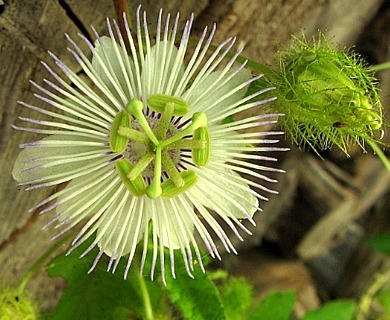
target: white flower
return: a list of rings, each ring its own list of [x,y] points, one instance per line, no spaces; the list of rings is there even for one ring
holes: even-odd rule
[[[115,21],[113,27],[107,19],[109,37],[96,35],[97,39],[94,45],[82,36],[92,52],[92,60],[88,59],[75,42],[67,36],[72,48],[68,48],[93,84],[93,87],[72,71],[56,57],[50,53],[59,68],[72,84],[64,80],[44,62],[43,64],[56,81],[43,80],[52,90],[31,82],[41,93],[34,95],[52,108],[43,108],[20,102],[24,106],[46,115],[48,120],[20,119],[38,125],[39,129],[13,126],[17,129],[50,135],[41,140],[24,144],[13,171],[14,178],[30,189],[53,186],[69,181],[67,186],[36,205],[32,210],[40,208],[41,213],[55,210],[57,214],[50,223],[63,228],[58,237],[81,221],[88,219],[72,243],[71,251],[95,233],[96,238],[85,254],[97,245],[101,249],[91,271],[104,253],[111,257],[108,268],[114,272],[122,255],[128,257],[126,277],[138,245],[143,247],[141,271],[144,265],[149,240],[148,231],[152,229],[152,279],[159,256],[164,281],[164,247],[169,249],[172,276],[175,272],[173,251],[180,249],[190,277],[194,262],[193,251],[203,270],[199,248],[194,235],[196,231],[212,257],[221,258],[212,235],[220,239],[226,250],[236,252],[223,228],[209,210],[213,210],[241,240],[237,227],[250,234],[241,222],[241,218],[251,220],[259,205],[258,199],[268,200],[254,190],[273,192],[255,181],[259,179],[275,182],[260,171],[283,171],[254,164],[255,160],[277,161],[258,153],[284,149],[260,145],[279,142],[267,137],[281,132],[266,132],[238,133],[243,130],[276,122],[277,115],[254,116],[235,121],[223,121],[238,113],[268,102],[257,97],[268,89],[245,96],[248,86],[259,77],[252,78],[249,71],[244,70],[244,64],[237,68],[233,65],[241,51],[227,59],[235,39],[228,39],[222,43],[207,57],[216,26],[209,33],[206,28],[191,56],[187,50],[192,20],[187,21],[179,45],[175,46],[178,15],[171,28],[169,14],[163,27],[160,10],[156,39],[149,37],[145,13],[142,18],[137,10],[137,38],[133,38],[125,18],[127,38],[123,38]],[[250,181],[239,174],[254,177]]]

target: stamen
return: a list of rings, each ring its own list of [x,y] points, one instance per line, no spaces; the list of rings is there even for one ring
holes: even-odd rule
[[[166,138],[166,134],[168,130],[173,114],[175,106],[172,102],[167,102],[169,103],[166,103],[162,118],[161,118],[157,128],[156,127],[155,133],[159,140],[162,140]]]
[[[132,182],[128,177],[133,167],[133,166],[128,159],[125,158],[118,161],[117,160],[116,167],[117,171],[122,181],[129,191],[136,196],[140,196],[144,194],[145,194],[146,188],[145,182],[143,178],[139,174]]]
[[[144,150],[135,156],[136,164],[131,163],[127,156],[117,162],[116,169],[123,183],[132,194],[139,196],[146,194],[149,198],[154,199],[161,196],[170,197],[181,193],[194,185],[197,180],[196,172],[186,171],[179,172],[180,165],[172,154],[177,155],[182,150],[192,150],[192,157],[195,164],[202,167],[208,163],[210,156],[210,141],[209,132],[207,128],[207,115],[203,112],[194,113],[189,124],[185,123],[180,126],[171,122],[173,117],[180,117],[189,111],[189,107],[186,101],[167,95],[157,94],[149,97],[148,105],[153,114],[157,113],[159,117],[152,117],[155,121],[159,120],[157,126],[153,125],[153,131],[150,125],[149,116],[143,113],[144,105],[142,101],[133,98],[125,108],[127,112],[119,112],[116,116],[111,130],[110,145],[113,152],[124,153],[129,144],[129,140],[140,143],[144,146]],[[154,160],[154,168],[153,177],[144,177],[143,173],[148,167]],[[134,129],[131,125],[131,116],[134,117],[144,132]],[[176,129],[171,136],[167,138],[168,131],[173,125]],[[193,135],[192,139],[188,138]]]
[[[126,110],[127,112],[135,117],[142,128],[145,132],[148,137],[152,142],[154,146],[158,146],[159,142],[149,125],[143,113],[143,102],[137,99],[132,99],[128,105],[126,106]]]
[[[165,148],[169,149],[167,150],[176,149],[190,149],[188,150],[196,149],[201,149],[206,147],[206,141],[189,139],[184,139],[186,140],[180,140],[171,144]]]
[[[164,181],[161,186],[162,190],[162,196],[168,198],[170,198],[182,193],[192,187],[196,182],[198,178],[196,173],[192,171],[188,170],[179,173],[185,184],[181,187],[177,187],[171,178]]]
[[[147,153],[141,157],[131,170],[127,177],[130,181],[134,181],[137,177],[141,175],[141,174],[147,167],[150,164],[154,157],[154,154]]]
[[[186,101],[183,100],[172,96],[160,94],[154,94],[149,97],[148,102],[148,106],[153,110],[159,113],[163,114],[166,109],[167,104],[169,104],[173,105],[173,115],[176,116],[182,116],[188,113],[189,109],[189,106]]]
[[[174,163],[171,159],[166,148],[163,150],[162,159],[162,165],[163,165],[166,172],[168,173],[169,177],[178,188],[183,187],[185,183]]]
[[[126,137],[134,141],[137,141],[146,144],[148,144],[150,141],[147,135],[141,132],[131,128],[121,126],[121,127],[118,128],[117,133],[117,134],[121,136]]]
[[[192,149],[192,157],[195,164],[199,166],[206,166],[210,159],[210,139],[209,132],[207,128],[208,127],[201,127],[197,129],[196,129],[194,133],[192,141],[197,142],[202,142],[206,143],[204,148],[196,149]]]
[[[154,175],[151,184],[146,187],[146,193],[149,198],[154,199],[159,197],[162,193],[161,182],[161,178],[162,152],[162,148],[161,146],[157,146],[155,151],[156,151],[154,170]]]

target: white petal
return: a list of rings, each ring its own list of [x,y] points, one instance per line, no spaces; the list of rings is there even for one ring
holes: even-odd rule
[[[241,85],[246,82],[251,78],[251,74],[249,70],[243,69],[233,76],[231,72],[227,74],[221,71],[217,71],[213,72],[203,79],[196,88],[192,88],[191,94],[186,99],[191,108],[191,113],[199,111],[205,112],[208,116],[212,115],[215,111],[223,110],[241,99],[245,94],[247,90],[247,86],[237,89]],[[184,92],[184,97],[186,96]]]
[[[143,232],[145,225],[149,218],[145,210],[142,210],[142,201],[134,197],[126,190],[124,190],[123,194],[117,198],[116,202],[106,210],[106,211],[99,222],[100,225],[97,231],[98,246],[109,256],[117,259],[121,256],[126,255],[135,250],[137,243],[145,236]]]
[[[189,246],[190,240],[190,236],[194,230],[194,226],[189,215],[193,214],[193,212],[187,212],[188,209],[183,206],[177,199],[170,199],[160,198],[155,202],[155,206],[150,205],[148,206],[149,210],[155,210],[155,215],[156,219],[153,221],[153,225],[157,228],[157,233],[161,242],[165,247],[173,249],[185,248]]]
[[[92,59],[92,65],[104,84],[105,84],[112,94],[116,96],[118,100],[122,100],[125,103],[130,100],[128,89],[128,73],[133,73],[134,68],[132,62],[129,57],[124,55],[123,51],[117,43],[107,36],[103,36],[96,41]],[[126,69],[130,67],[130,71]],[[126,99],[122,98],[126,95]]]
[[[206,170],[202,168],[197,171],[199,178],[197,185],[194,187],[199,201],[205,206],[219,213],[227,213],[239,219],[251,218],[258,208],[258,200],[249,187],[236,172],[221,167],[216,170]],[[226,173],[235,177],[234,184],[229,182],[226,178]]]
[[[144,96],[148,96],[151,94],[161,93],[171,95],[184,73],[183,57],[178,54],[178,50],[174,45],[172,41],[161,41],[151,47],[150,51],[148,51],[145,57],[145,63],[143,67],[141,76],[144,89]]]
[[[102,172],[98,171],[93,173],[87,177],[82,177],[74,179],[66,186],[57,200],[58,206],[56,207],[56,211],[59,216],[57,220],[61,222],[70,217],[74,220],[77,216],[77,222],[71,222],[76,223],[90,214],[96,214],[105,203],[108,202],[115,192],[117,185],[114,172],[110,169]]]
[[[37,146],[27,147],[21,151],[16,160],[12,173],[15,180],[19,182],[23,182],[46,177],[67,172],[72,170],[76,167],[81,167],[91,162],[91,160],[85,160],[85,158],[81,157],[75,162],[62,163],[61,165],[52,166],[53,160],[48,157],[66,156],[69,159],[76,157],[82,153],[95,151],[103,148],[84,146],[72,146],[60,145],[52,147],[40,147],[38,142]],[[75,136],[53,135],[40,140],[43,141],[56,140],[60,141],[75,140],[85,141],[85,138]]]

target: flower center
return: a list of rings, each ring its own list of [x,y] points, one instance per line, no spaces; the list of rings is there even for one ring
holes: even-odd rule
[[[110,138],[110,147],[113,152],[122,154],[123,158],[117,161],[116,168],[119,176],[130,192],[138,197],[144,194],[153,199],[160,196],[167,197],[173,197],[187,190],[197,182],[197,174],[190,170],[183,170],[183,166],[179,166],[182,150],[191,150],[191,155],[194,165],[203,166],[208,163],[210,156],[210,139],[207,127],[207,117],[205,113],[201,112],[194,113],[191,120],[186,126],[178,121],[171,121],[176,117],[180,117],[186,114],[189,110],[188,104],[183,100],[167,95],[156,94],[149,97],[147,104],[156,116],[146,116],[143,111],[144,107],[143,102],[137,99],[132,99],[123,112],[119,112],[116,116],[111,129]]]

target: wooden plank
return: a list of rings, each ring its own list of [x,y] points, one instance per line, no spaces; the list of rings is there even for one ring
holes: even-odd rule
[[[10,127],[12,123],[23,124],[17,120],[18,116],[32,117],[39,120],[40,115],[18,105],[16,101],[21,100],[42,107],[42,102],[33,97],[32,93],[37,91],[27,82],[31,79],[42,85],[44,78],[48,77],[48,73],[40,64],[41,59],[53,66],[51,59],[46,51],[50,50],[74,70],[78,71],[79,67],[71,55],[66,49],[67,43],[64,36],[65,31],[74,39],[80,31],[75,23],[69,17],[67,12],[57,1],[45,0],[35,1],[8,1],[0,17],[0,117],[1,128],[0,141],[0,162],[1,166],[0,175],[0,199],[1,203],[0,212],[0,251],[1,281],[7,280],[7,285],[16,285],[27,270],[41,254],[54,244],[49,240],[56,232],[53,227],[41,232],[41,228],[50,220],[51,214],[39,217],[35,214],[26,211],[51,193],[51,189],[41,189],[27,192],[14,181],[11,175],[13,164],[20,150],[18,144],[39,139],[43,136],[14,130]],[[27,290],[39,301],[41,309],[46,309],[54,304],[59,294],[59,288],[63,286],[60,279],[49,281],[45,272],[40,272],[34,280],[29,283]],[[99,25],[103,25],[103,21],[96,20]]]
[[[48,75],[38,61],[42,59],[47,61],[51,60],[45,50],[50,50],[71,67],[75,68],[76,64],[67,52],[66,47],[67,43],[63,40],[65,30],[72,35],[76,34],[77,30],[73,22],[69,20],[63,9],[54,1],[36,1],[26,2],[26,6],[19,1],[7,3],[4,13],[0,17],[0,38],[1,44],[0,61],[2,61],[2,70],[0,74],[0,108],[2,132],[0,143],[0,158],[3,169],[0,173],[0,178],[3,183],[0,186],[0,195],[2,202],[1,210],[0,243],[6,239],[14,229],[19,228],[28,218],[27,210],[48,194],[50,190],[39,190],[32,192],[19,192],[22,188],[17,188],[16,182],[12,180],[11,173],[13,164],[20,150],[18,144],[36,140],[43,137],[29,133],[16,131],[11,128],[12,123],[22,124],[17,121],[17,116],[31,116],[39,119],[39,114],[21,107],[17,103],[18,99],[30,103],[39,103],[31,94],[31,85],[27,82],[31,79],[42,85],[42,79]]]
[[[221,13],[217,17],[218,31],[215,38],[215,42],[220,42],[230,36],[237,36],[237,48],[245,46],[243,55],[262,63],[273,63],[275,60],[275,54],[281,45],[289,41],[292,34],[296,34],[310,19],[312,13],[323,5],[324,1],[308,0],[303,1],[299,0],[273,1],[262,0],[258,1],[241,1],[232,2],[230,10],[226,11],[226,7],[220,9]],[[214,16],[208,13],[198,19],[197,25],[212,24]]]

